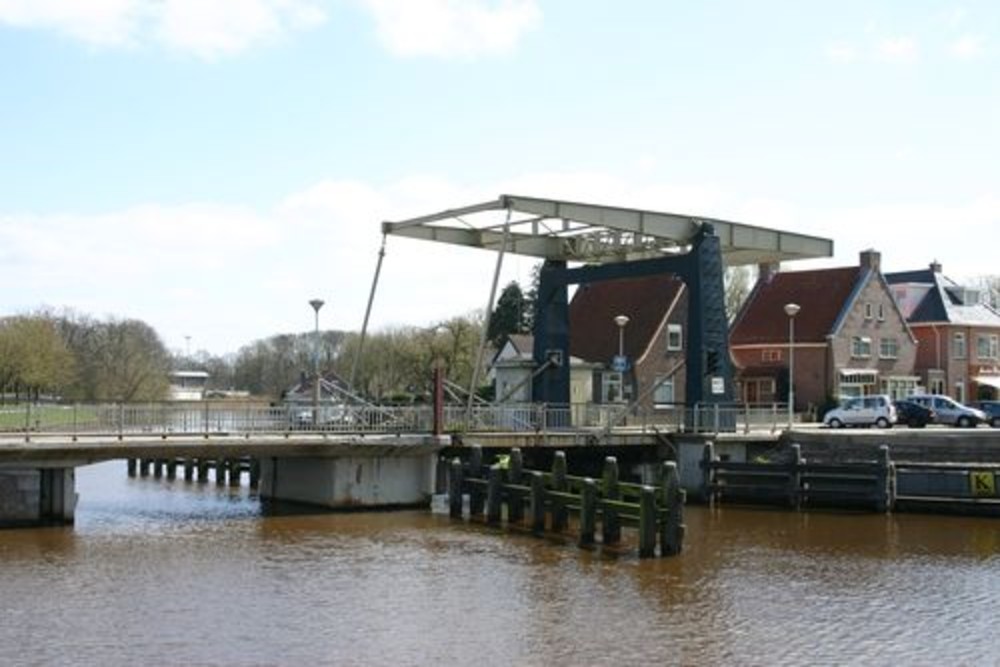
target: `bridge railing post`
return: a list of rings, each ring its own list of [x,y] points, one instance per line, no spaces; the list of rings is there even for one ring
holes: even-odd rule
[[[24,438],[25,442],[30,442],[31,407],[30,396],[26,403],[25,408]]]

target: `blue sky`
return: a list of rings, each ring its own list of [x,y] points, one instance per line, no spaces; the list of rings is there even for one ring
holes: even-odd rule
[[[0,280],[0,315],[47,305],[145,319],[159,330],[170,347],[226,352],[271,333],[310,329],[309,297],[325,297],[324,327],[359,328],[383,221],[426,213],[511,192],[715,216],[835,238],[838,264],[854,263],[860,249],[876,247],[889,270],[915,268],[938,259],[955,278],[999,273],[994,256],[1000,220],[1000,76],[1000,6],[992,2],[592,2],[545,0],[0,0]],[[374,324],[425,324],[484,305],[494,261],[492,255],[391,239]],[[531,261],[511,258],[504,277],[526,279]]]

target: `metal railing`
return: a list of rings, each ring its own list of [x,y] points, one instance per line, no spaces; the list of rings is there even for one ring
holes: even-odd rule
[[[33,405],[0,406],[0,433],[24,435],[54,433],[74,435],[238,435],[299,432],[312,433],[431,433],[435,425],[432,405],[409,406],[324,405],[314,412],[312,406],[284,405],[203,401],[188,403]],[[466,406],[445,405],[443,432],[533,432],[628,429],[682,432],[723,432],[778,431],[787,424],[787,410],[782,404],[754,405],[709,405],[690,408],[682,405],[660,405],[653,409],[641,409],[624,404],[508,404],[475,405],[470,412]]]

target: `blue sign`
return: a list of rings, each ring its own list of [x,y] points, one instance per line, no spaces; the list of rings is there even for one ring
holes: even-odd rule
[[[622,355],[615,355],[612,360],[611,368],[616,372],[625,372],[628,368],[628,360],[626,356]]]

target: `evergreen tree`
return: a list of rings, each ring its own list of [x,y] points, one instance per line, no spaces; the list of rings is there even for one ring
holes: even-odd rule
[[[494,347],[499,347],[507,335],[527,331],[526,320],[528,308],[525,297],[519,284],[515,281],[511,281],[503,290],[498,300],[490,321],[487,337]]]

